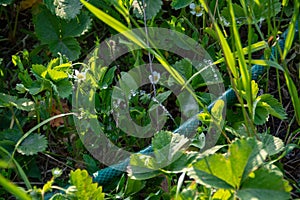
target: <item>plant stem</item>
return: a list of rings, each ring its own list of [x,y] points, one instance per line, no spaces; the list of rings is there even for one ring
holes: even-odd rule
[[[9,107],[9,108],[12,114],[12,116],[14,120],[17,125],[17,126],[22,133],[23,135],[23,132],[24,134],[23,129],[19,121],[15,115],[14,111],[12,106]],[[12,126],[11,128],[13,128]]]
[[[282,100],[281,88],[280,84],[280,80],[279,73],[278,69],[276,69],[276,76],[278,92],[280,103],[282,104],[283,101]]]
[[[14,27],[12,35],[12,38],[14,41],[16,33],[17,29],[18,19],[20,7],[19,5],[15,8],[17,9],[16,12],[16,16],[15,20]]]

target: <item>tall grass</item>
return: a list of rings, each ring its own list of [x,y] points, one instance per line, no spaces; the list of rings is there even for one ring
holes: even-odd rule
[[[298,92],[294,82],[291,78],[290,74],[285,62],[285,59],[292,46],[294,40],[296,23],[299,18],[299,9],[300,2],[296,0],[294,2],[294,12],[289,27],[289,31],[286,37],[286,43],[285,41],[283,52],[279,49],[281,52],[281,66],[277,61],[265,60],[252,60],[251,55],[253,46],[250,42],[252,41],[252,25],[253,23],[259,34],[262,40],[264,38],[256,22],[254,22],[253,8],[246,4],[245,0],[239,0],[247,17],[248,27],[248,47],[246,50],[249,54],[248,59],[245,59],[245,48],[243,48],[239,36],[238,27],[236,23],[232,0],[227,1],[232,21],[231,20],[231,25],[233,44],[232,48],[235,48],[235,53],[233,54],[225,37],[221,31],[218,24],[214,19],[205,0],[199,0],[205,10],[210,16],[223,51],[224,57],[229,71],[232,75],[232,86],[236,89],[243,89],[245,92],[244,97],[247,103],[248,112],[252,120],[254,116],[252,106],[253,108],[253,100],[251,83],[250,64],[256,64],[264,66],[271,66],[279,70],[283,71],[286,82],[291,98],[294,107],[296,119],[300,126],[300,102]],[[252,126],[248,131],[253,131],[253,124],[248,117],[243,108],[243,113],[245,118],[245,122],[246,126]],[[244,108],[241,98],[241,93],[237,92],[239,101]],[[266,45],[258,45],[261,47],[269,48],[265,41],[261,41],[261,43]],[[267,20],[268,22],[268,26],[271,26],[271,17],[269,16]],[[283,1],[282,4],[286,5],[287,1]],[[223,62],[221,59],[214,63]],[[241,76],[238,82],[239,72]],[[234,59],[237,58],[237,61]]]
[[[199,0],[201,4],[209,15],[212,20],[212,22],[219,40],[220,44],[222,48],[225,60],[230,73],[229,74],[231,78],[231,82],[232,86],[235,91],[240,104],[242,105],[242,110],[247,131],[249,135],[255,134],[255,129],[253,123],[246,110],[243,102],[242,95],[240,91],[244,90],[246,94],[245,96],[246,98],[248,110],[252,117],[252,104],[253,96],[252,98],[251,78],[251,74],[244,56],[245,49],[243,49],[241,43],[236,22],[235,20],[234,13],[231,0],[228,1],[228,4],[232,21],[232,25],[233,37],[236,51],[237,52],[233,53],[227,40],[223,34],[219,26],[211,12],[205,0]],[[251,52],[251,45],[247,48],[249,53]],[[237,61],[236,63],[235,54],[237,57]],[[262,41],[261,44],[265,44]]]
[[[300,2],[296,0],[294,2],[294,12],[292,18],[292,19],[289,25],[289,29],[288,33],[286,37],[286,41],[284,45],[283,53],[281,55],[281,60],[283,64],[284,70],[284,75],[286,82],[291,98],[295,112],[295,114],[298,125],[300,125],[300,101],[298,91],[290,75],[288,68],[287,68],[285,60],[288,53],[291,48],[295,35],[295,28],[298,20],[298,27],[299,29],[299,25],[300,17],[299,16]]]

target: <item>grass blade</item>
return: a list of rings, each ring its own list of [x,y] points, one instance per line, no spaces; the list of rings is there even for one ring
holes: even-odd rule
[[[235,66],[235,59],[232,52],[226,39],[214,18],[211,13],[207,4],[205,0],[200,0],[201,5],[202,5],[205,10],[210,16],[213,20],[213,24],[218,38],[224,53],[225,60],[227,64],[228,67],[233,75],[234,78],[237,79],[239,78],[239,75],[237,70]]]
[[[275,68],[284,72],[284,68],[276,62],[275,61],[267,60],[258,60],[254,59],[256,60],[250,59],[252,60],[245,60],[247,64],[248,63],[256,65],[265,66],[267,66],[265,67],[271,66]]]
[[[297,89],[289,74],[286,71],[284,74],[286,82],[289,92],[291,96],[292,103],[294,108],[297,121],[298,125],[300,125],[300,101]]]
[[[250,46],[244,47],[242,50],[242,51],[244,55],[249,55],[247,54],[253,53],[266,48],[268,47],[268,43],[264,41],[260,41],[260,42],[255,43]],[[218,60],[214,62],[215,65],[224,62],[225,59],[223,58],[222,58],[218,59]],[[237,55],[237,51],[233,53],[233,54],[235,58],[239,55]]]
[[[285,63],[285,59],[288,53],[291,48],[295,35],[295,31],[297,20],[299,20],[299,14],[300,2],[298,1],[294,1],[295,4],[294,11],[291,22],[289,26],[289,30],[287,34],[283,52],[281,56],[281,60]],[[291,98],[295,112],[296,117],[298,125],[300,125],[300,109],[299,104],[300,106],[300,101],[297,89],[292,79],[289,74],[289,71],[283,62],[285,71],[284,74],[285,78],[288,89],[291,96]]]
[[[247,101],[251,99],[252,99],[251,86],[251,74],[250,74],[246,64],[244,55],[243,54],[243,50],[240,39],[239,33],[237,28],[237,24],[236,24],[234,12],[231,0],[230,0],[228,4],[232,20],[233,36],[234,36],[235,46],[236,46],[239,65],[241,75],[242,83],[244,89],[248,95]],[[249,110],[251,110],[250,107]]]
[[[11,155],[7,150],[0,146],[0,150],[5,153],[9,158],[10,156],[10,158],[16,167],[17,169],[17,171],[23,180],[27,188],[28,189],[32,189],[32,187],[29,180],[28,179],[24,171],[17,161],[13,158],[12,157]]]
[[[138,39],[138,37],[131,32],[128,32],[131,30],[114,18],[104,12],[86,1],[82,0],[81,1],[81,3],[85,6],[98,18],[109,26],[116,30],[117,32],[121,33],[126,37],[135,43],[139,46],[145,48],[147,45],[142,41]]]
[[[289,30],[287,34],[286,39],[284,46],[283,55],[282,53],[281,60],[284,61],[292,45],[295,35],[295,29],[299,13],[299,9],[300,5],[299,1],[295,1],[295,5],[294,14],[293,14],[291,22],[289,26]]]
[[[0,174],[0,186],[1,184],[3,188],[12,194],[16,197],[18,197],[18,199],[26,200],[30,200],[31,199],[27,194],[27,193],[23,191],[15,185],[8,180],[6,179]]]
[[[227,64],[228,67],[233,75],[234,78],[237,79],[238,79],[239,75],[235,65],[235,59],[227,41],[226,40],[224,36],[216,22],[214,22],[214,26],[218,37],[224,53],[225,60]]]
[[[243,88],[246,93],[245,97],[247,102],[248,110],[250,116],[249,118],[243,106],[242,112],[243,112],[245,124],[249,134],[250,135],[255,132],[255,127],[254,129],[253,124],[250,120],[250,117],[253,121],[254,117],[253,108],[253,104],[251,78],[251,74],[248,69],[243,52],[243,50],[239,34],[237,27],[235,16],[231,0],[229,0],[228,3],[229,10],[232,20],[232,24],[233,34],[235,45],[237,51],[239,67],[241,75],[241,83]],[[238,98],[241,104],[243,105],[243,101]]]

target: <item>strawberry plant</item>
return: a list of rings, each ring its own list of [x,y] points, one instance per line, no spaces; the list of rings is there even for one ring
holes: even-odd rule
[[[58,4],[55,10],[56,16],[52,12],[52,7],[48,4],[47,4],[50,8],[50,10],[44,6],[40,6],[35,9],[35,13],[33,17],[33,21],[35,25],[35,31],[39,40],[40,40],[42,44],[47,44],[51,52],[55,55],[60,52],[62,54],[66,56],[71,60],[75,60],[79,58],[80,52],[80,48],[79,44],[75,38],[80,36],[86,33],[91,24],[91,19],[85,11],[75,15],[76,11],[72,10],[73,12],[70,11],[70,6],[61,8]],[[65,2],[66,6],[69,3]],[[71,9],[74,9],[73,4]],[[64,11],[65,8],[68,11]]]

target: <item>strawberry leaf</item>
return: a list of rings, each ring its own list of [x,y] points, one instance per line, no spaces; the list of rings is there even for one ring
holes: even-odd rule
[[[24,155],[34,155],[45,150],[47,147],[48,142],[45,136],[43,135],[37,134],[33,134],[29,136],[20,144],[20,145],[17,149],[18,152]]]

